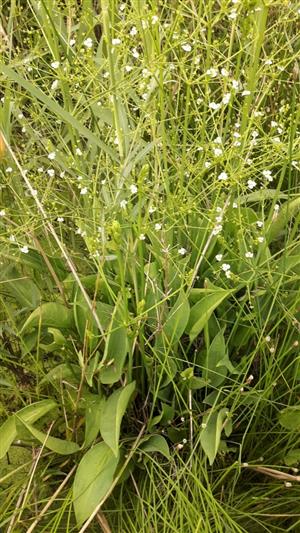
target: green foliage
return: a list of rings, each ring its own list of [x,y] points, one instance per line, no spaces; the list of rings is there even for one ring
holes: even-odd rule
[[[141,1],[123,2],[4,0],[1,5],[0,196],[0,418],[0,456],[1,460],[0,527],[10,531],[37,530],[48,533],[81,529],[130,532],[293,531],[300,527],[294,504],[298,497],[296,484],[285,486],[278,480],[240,464],[276,469],[297,468],[299,460],[300,311],[299,184],[299,11],[294,2],[175,2]]]
[[[105,443],[109,446],[116,457],[118,456],[119,450],[119,442],[121,423],[131,397],[135,389],[135,381],[125,387],[115,391],[105,402],[102,409],[100,420],[100,429],[101,435]]]
[[[93,447],[84,455],[79,464],[76,473],[73,486],[73,499],[75,512],[77,523],[80,526],[90,515],[110,488],[118,463],[118,456],[116,457],[108,446],[104,442],[100,442]]]

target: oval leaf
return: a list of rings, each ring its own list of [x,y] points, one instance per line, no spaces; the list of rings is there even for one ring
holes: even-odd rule
[[[146,453],[153,453],[157,452],[160,453],[170,460],[170,453],[168,444],[166,440],[163,436],[159,435],[153,435],[145,442],[139,447],[139,449]]]
[[[12,443],[17,437],[16,418],[15,419],[16,414],[22,421],[29,423],[33,423],[57,406],[56,402],[52,400],[43,400],[36,403],[25,407],[19,411],[14,415],[8,418],[0,428],[0,459],[3,458],[8,451]]]
[[[17,420],[23,425],[30,434],[44,446],[54,452],[61,455],[69,455],[75,453],[80,449],[77,443],[53,437],[42,432],[30,424],[26,423],[22,418],[16,415]]]
[[[177,343],[180,339],[184,332],[188,322],[190,313],[190,306],[187,297],[182,290],[177,300],[172,308],[169,313],[165,323],[162,329],[162,333],[168,338],[169,343]]]
[[[51,327],[59,329],[72,329],[74,326],[73,315],[72,310],[59,303],[49,302],[42,305],[36,309],[28,318],[24,324],[22,328],[21,333],[22,333],[30,328],[38,327],[40,322],[43,327]]]
[[[193,341],[200,333],[209,319],[213,312],[221,303],[221,302],[233,292],[232,290],[226,290],[220,289],[212,293],[205,296],[191,308],[190,317],[186,330],[190,337],[190,340]]]
[[[112,318],[108,334],[104,357],[106,362],[110,364],[106,367],[102,367],[99,372],[100,380],[103,384],[112,384],[117,382],[121,377],[128,349],[127,336],[127,329],[123,326],[122,315],[122,302],[120,299],[116,304],[116,306]]]
[[[122,419],[128,405],[131,396],[135,389],[135,381],[125,387],[114,392],[105,402],[102,411],[100,422],[100,429],[101,435],[106,444],[110,447],[115,456],[118,456],[119,442],[120,430]]]
[[[287,407],[281,411],[280,410],[279,417],[279,421],[281,425],[282,426],[286,429],[294,431],[299,431],[300,429],[300,406],[298,405],[296,406],[291,406]]]
[[[210,465],[212,465],[217,454],[220,442],[221,435],[224,423],[228,415],[228,411],[225,407],[218,412],[211,412],[207,415],[203,417],[203,424],[206,424],[202,430],[200,436],[200,442],[203,449],[209,460]]]
[[[96,445],[84,455],[79,464],[75,477],[73,487],[73,502],[77,524],[80,526],[92,513],[97,506],[105,496],[109,489],[113,481],[114,474],[118,464],[118,457],[115,456],[110,448],[103,442]]]

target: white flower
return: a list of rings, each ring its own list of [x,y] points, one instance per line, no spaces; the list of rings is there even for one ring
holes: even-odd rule
[[[225,93],[225,94],[222,99],[222,103],[225,105],[229,103],[230,102],[231,94],[232,93]]]
[[[59,61],[55,61],[51,63],[51,67],[54,69],[55,69],[59,68],[60,64],[60,63]]]
[[[235,20],[237,17],[237,12],[236,10],[232,10],[229,14],[228,17],[233,20]]]
[[[178,253],[183,256],[187,253],[187,250],[183,247],[182,247],[178,249]]]
[[[36,189],[32,189],[31,192],[32,196],[35,197],[36,197],[38,193]]]
[[[266,61],[265,59],[265,65],[272,65],[273,61],[271,59],[267,59]]]
[[[0,217],[4,217],[6,213],[4,209],[0,210]]]
[[[264,170],[263,169],[262,174],[269,182],[272,182],[273,180],[272,174],[270,170]]]
[[[245,257],[248,258],[253,258],[254,254],[252,253],[254,252],[248,251],[245,253]]]
[[[37,171],[40,173],[42,173],[44,170],[44,168],[42,167],[38,167]]]
[[[223,254],[217,254],[215,257],[215,259],[219,262],[222,260],[223,256]]]
[[[56,90],[58,88],[59,82],[57,79],[56,80],[55,79],[51,85],[51,90]]]
[[[219,136],[217,136],[214,140],[213,142],[217,144],[222,144],[222,138]]]
[[[213,235],[217,235],[221,232],[223,228],[221,224],[218,224],[213,228],[212,233]]]
[[[271,127],[273,127],[273,128],[278,126],[278,123],[275,121],[271,121]]]
[[[136,48],[134,48],[133,47],[132,52],[133,57],[137,59],[139,56],[140,55]]]
[[[144,241],[146,238],[145,233],[144,235],[143,233],[139,235],[139,240]]]
[[[113,46],[117,46],[117,45],[121,44],[121,39],[117,38],[113,38],[112,40],[112,44]]]
[[[126,72],[128,72],[132,71],[133,67],[129,65],[126,65],[125,68]]]
[[[237,202],[233,202],[232,207],[234,208],[238,208],[238,206]]]
[[[192,50],[192,46],[188,43],[184,43],[182,46],[182,49],[187,52],[190,52]]]
[[[135,36],[138,32],[136,26],[133,26],[130,31],[130,35],[133,36]]]
[[[157,23],[159,19],[160,18],[156,15],[154,15],[153,17],[152,15],[152,19],[151,21],[153,25]]]
[[[228,176],[226,172],[221,172],[218,177],[219,180],[224,181],[228,179]]]
[[[229,75],[229,73],[226,68],[222,68],[221,71],[221,75],[224,77],[228,77]]]
[[[210,161],[206,161],[204,164],[204,165],[206,169],[210,168],[211,164],[211,162]]]
[[[259,134],[255,129],[251,134],[252,138],[256,139],[259,135]]]
[[[20,248],[20,251],[25,254],[29,253],[29,250],[27,245],[24,245],[24,246]]]
[[[81,156],[82,154],[82,153],[81,149],[77,147],[75,150],[76,155],[77,155]]]
[[[142,26],[143,29],[147,29],[148,27],[148,21],[143,19],[142,20],[141,22]]]
[[[259,236],[261,237],[257,237],[259,238],[257,239],[259,243],[263,243],[265,239],[263,238],[265,237]]]
[[[239,88],[239,81],[234,79],[231,81],[232,86],[234,90],[238,90]]]
[[[121,199],[120,206],[123,210],[124,209],[126,208],[128,202],[124,199],[122,201]]]
[[[265,338],[266,343],[267,342],[270,342],[271,340],[270,334],[269,336],[268,334]]]
[[[56,153],[54,150],[52,153],[51,151],[48,155],[48,159],[53,160],[56,158]]]
[[[247,90],[243,90],[242,94],[241,95],[243,96],[247,96],[251,94],[251,91]]]
[[[206,73],[208,75],[212,77],[216,77],[218,74],[218,69],[214,68],[211,68],[207,70]]]
[[[69,42],[70,46],[73,46],[76,42],[76,41],[73,37],[72,40],[71,38]]]
[[[280,208],[279,204],[275,204],[274,207],[274,211],[277,212],[281,209]]]
[[[156,231],[157,231],[161,230],[162,226],[160,223],[156,223],[155,226],[154,225]]]
[[[80,189],[80,194],[83,195],[87,194],[88,190],[88,188],[86,187],[84,187]]]
[[[223,154],[223,150],[220,148],[214,148],[213,151],[215,156],[217,157],[222,155]]]
[[[264,223],[263,221],[258,221],[260,220],[256,221],[256,225],[260,228],[263,227]]]
[[[214,110],[218,110],[219,109],[221,105],[220,103],[212,102],[209,104],[209,108]]]
[[[13,171],[12,167],[7,167],[6,169],[6,173],[11,173]]]
[[[134,184],[133,183],[130,187],[130,190],[132,194],[136,194],[138,191],[138,189],[136,185]]]
[[[54,169],[49,169],[48,168],[47,173],[50,177],[52,177],[56,174],[55,173]]]
[[[62,217],[58,217],[57,220],[59,222],[64,222],[64,218]]]
[[[225,272],[230,270],[231,268],[231,266],[229,264],[225,263],[224,262],[221,266],[222,270]]]
[[[150,207],[149,210],[150,215],[151,214],[155,212],[156,210],[156,208],[154,207]]]
[[[228,269],[225,273],[226,278],[231,278],[231,271],[229,270]]]
[[[237,139],[241,137],[241,136],[239,132],[234,132],[233,135],[233,137]]]
[[[10,235],[9,240],[11,242],[15,242],[16,241],[16,237],[14,235]]]
[[[251,189],[255,188],[257,184],[254,180],[250,179],[247,182],[248,188]]]
[[[217,221],[215,222],[221,223],[223,218],[221,214],[220,216],[217,216],[215,220]]]
[[[92,48],[93,44],[93,40],[89,37],[83,41],[84,46],[87,48]]]

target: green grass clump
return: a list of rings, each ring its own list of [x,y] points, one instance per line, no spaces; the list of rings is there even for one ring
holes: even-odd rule
[[[297,531],[300,526],[298,475],[300,414],[299,402],[300,260],[299,36],[299,9],[294,2],[250,0],[240,1],[112,1],[4,0],[1,5],[0,200],[0,317],[0,527],[9,533],[94,531],[132,533]]]

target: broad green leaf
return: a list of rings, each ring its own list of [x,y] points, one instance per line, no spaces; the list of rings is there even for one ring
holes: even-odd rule
[[[290,406],[280,411],[279,416],[279,421],[282,427],[289,430],[295,431],[299,431],[300,429],[300,405],[295,405],[297,406]]]
[[[200,436],[200,442],[203,449],[209,460],[210,465],[212,465],[217,454],[220,442],[221,435],[224,423],[228,415],[228,411],[225,407],[218,412],[212,412],[212,411],[203,417],[203,425],[206,424],[201,431]]]
[[[117,382],[121,377],[128,350],[127,333],[127,328],[123,325],[122,314],[122,301],[118,299],[112,318],[106,342],[104,357],[108,366],[100,368],[99,377],[100,375],[100,381],[104,384],[112,384]]]
[[[51,383],[55,383],[56,381],[60,381],[64,380],[79,384],[81,375],[81,371],[79,366],[74,364],[68,363],[63,363],[58,365],[49,371],[40,382],[40,386],[41,385],[48,382]]]
[[[276,262],[276,266],[275,266],[277,274],[287,274],[290,270],[294,271],[295,269],[296,273],[299,273],[300,255],[290,255],[292,256],[287,256],[280,258],[280,260]],[[294,268],[298,266],[298,269]]]
[[[208,382],[211,386],[216,387],[220,386],[224,381],[227,375],[228,371],[232,373],[236,371],[229,359],[226,349],[224,336],[222,330],[215,336],[208,349],[204,362],[203,376],[204,380]]]
[[[162,334],[166,336],[169,342],[170,343],[174,344],[178,342],[183,334],[187,325],[189,318],[190,310],[190,306],[187,297],[182,290],[179,296],[173,307],[170,311],[168,315],[165,323],[162,329]]]
[[[153,453],[157,452],[162,454],[163,455],[168,459],[170,459],[170,453],[168,444],[166,440],[163,436],[159,435],[152,435],[146,442],[142,443],[139,447],[139,449],[146,453]]]
[[[57,102],[45,94],[37,85],[30,82],[25,79],[10,67],[2,65],[1,68],[3,74],[13,81],[20,85],[31,95],[36,99],[42,102],[54,116],[60,117],[66,124],[68,124],[81,135],[87,139],[93,145],[95,145],[102,149],[105,153],[109,154],[113,160],[117,160],[116,152],[99,139],[99,136],[93,134],[91,130],[86,127],[69,112],[58,104]]]
[[[58,454],[63,455],[69,455],[75,453],[80,449],[78,444],[73,442],[53,437],[42,432],[30,424],[26,423],[22,418],[16,415],[17,420],[21,423],[32,436],[48,449]]]
[[[38,288],[34,282],[26,276],[22,276],[14,267],[10,267],[5,273],[5,276],[1,276],[2,279],[0,287],[9,292],[22,307],[32,308],[36,308],[40,304],[41,296],[40,292]]]
[[[2,425],[0,428],[0,459],[1,459],[5,456],[14,440],[16,439],[17,435],[17,433],[14,416],[10,416]]]
[[[46,351],[48,353],[50,353],[59,349],[63,346],[67,344],[67,341],[65,337],[61,332],[61,331],[56,328],[48,328],[47,332],[48,336],[52,335],[52,340],[53,341],[48,344],[40,342],[39,343],[39,347]]]
[[[81,460],[77,469],[73,486],[73,502],[77,524],[79,526],[90,516],[97,506],[105,496],[111,486],[118,463],[118,457],[115,456],[109,446],[101,441],[88,451]]]
[[[62,304],[53,302],[42,304],[42,305],[33,311],[24,324],[21,330],[21,334],[30,328],[38,327],[40,322],[43,327],[51,327],[59,329],[65,329],[69,330],[74,328],[73,314],[71,309],[69,309]]]
[[[269,242],[279,237],[281,233],[293,217],[297,215],[300,210],[300,197],[284,203],[280,209],[278,215],[273,220],[269,228],[267,236]]]
[[[98,336],[100,333],[90,310],[80,290],[76,291],[73,309],[76,327],[82,341],[84,340],[87,330],[90,332],[90,348],[93,349],[99,341]],[[104,330],[107,328],[114,308],[110,305],[102,302],[96,302],[96,309],[97,315]]]
[[[289,198],[288,197],[288,195],[280,192],[279,193],[277,189],[260,189],[259,191],[255,191],[240,197],[240,204],[243,204],[249,202],[261,202],[265,200],[269,200],[274,198],[279,199]]]
[[[300,459],[300,448],[294,448],[296,449],[289,450],[289,452],[285,455],[284,460],[284,461],[287,466],[291,466],[296,464],[299,463]]]
[[[16,419],[15,417],[16,415],[23,421],[27,423],[33,423],[57,406],[56,402],[52,400],[43,400],[25,407],[16,413],[16,414],[9,417],[0,428],[0,459],[3,458],[9,449],[12,443],[17,437]]]
[[[127,408],[130,399],[135,389],[135,381],[125,387],[117,390],[106,400],[102,410],[100,421],[100,430],[102,438],[111,449],[115,456],[118,456],[120,431],[122,419]]]
[[[219,290],[210,294],[203,296],[191,309],[189,321],[186,330],[190,337],[190,340],[193,341],[200,333],[209,319],[213,312],[222,302],[226,298],[234,291],[230,290],[225,290],[219,289]]]
[[[102,409],[106,400],[97,395],[92,395],[95,397],[89,400],[86,407],[85,414],[85,438],[83,447],[85,448],[91,445],[97,436],[100,430],[100,422]]]

